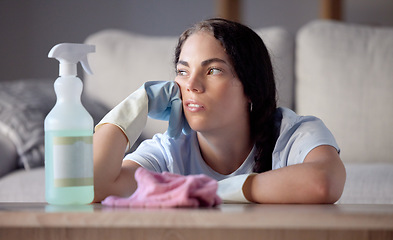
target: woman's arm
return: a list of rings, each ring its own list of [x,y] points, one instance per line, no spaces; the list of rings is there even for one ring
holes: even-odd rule
[[[135,171],[140,165],[131,161],[122,161],[128,140],[131,146],[139,136],[146,123],[147,116],[153,117],[157,119],[167,119],[169,111],[171,116],[171,120],[168,127],[168,132],[170,136],[176,137],[180,135],[183,127],[186,131],[189,127],[181,116],[182,112],[181,110],[182,106],[179,86],[173,81],[154,81],[144,83],[143,86],[131,94],[108,113],[100,122],[97,126],[99,126],[94,136],[93,146],[94,160],[94,168],[95,202],[103,200],[107,195],[115,195],[123,197],[131,195],[136,189],[137,185],[134,176]]]
[[[104,124],[94,133],[93,142],[94,170],[94,189],[95,193],[94,202],[100,202],[108,196],[113,195],[125,197],[129,196],[136,190],[137,186],[134,176],[135,171],[140,165],[131,161],[123,161],[124,154],[127,144],[127,140],[123,132],[116,126],[112,124]]]
[[[339,199],[343,191],[346,177],[345,168],[341,160],[337,151],[334,147],[324,145],[317,147],[309,152],[302,164],[293,165],[251,176],[245,182],[243,188],[243,192],[246,198],[250,201],[260,203],[334,203]]]

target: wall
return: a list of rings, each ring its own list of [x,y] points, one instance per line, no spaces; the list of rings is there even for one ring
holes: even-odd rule
[[[115,28],[124,29],[148,35],[179,35],[185,28],[198,21],[206,18],[215,16],[215,0],[200,0],[196,1],[188,0],[112,0],[50,0],[0,0],[0,80],[10,80],[22,78],[55,78],[57,74],[57,64],[55,60],[47,58],[47,54],[52,46],[61,42],[83,42],[88,35],[105,28]],[[272,26],[283,26],[294,34],[303,25],[309,21],[318,18],[319,10],[319,0],[299,0],[295,1],[279,0],[243,0],[243,22],[253,28]],[[344,5],[344,15],[345,21],[352,22],[393,26],[393,0],[345,0]]]

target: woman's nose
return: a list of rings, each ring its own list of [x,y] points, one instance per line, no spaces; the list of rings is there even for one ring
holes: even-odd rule
[[[187,91],[195,92],[200,93],[205,91],[204,87],[201,77],[196,74],[192,74],[194,75],[191,75],[186,84],[186,87]]]

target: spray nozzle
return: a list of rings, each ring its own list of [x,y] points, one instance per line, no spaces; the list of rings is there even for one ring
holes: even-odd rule
[[[93,45],[80,44],[70,43],[62,43],[58,44],[51,49],[48,55],[49,58],[56,58],[60,62],[59,73],[60,76],[77,76],[77,71],[76,64],[80,61],[83,68],[87,73],[92,74],[87,58],[87,54],[90,53],[95,52],[95,46]]]

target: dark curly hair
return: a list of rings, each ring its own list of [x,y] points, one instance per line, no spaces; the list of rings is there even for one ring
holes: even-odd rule
[[[251,29],[239,23],[219,18],[213,18],[198,23],[181,34],[175,52],[174,64],[177,65],[182,47],[187,38],[194,33],[201,31],[206,31],[212,33],[217,40],[219,40],[229,57],[236,73],[243,85],[245,95],[248,97],[252,105],[252,111],[250,111],[250,126],[251,136],[255,143],[257,151],[255,159],[254,172],[263,172],[272,169],[272,154],[276,140],[276,131],[274,125],[274,114],[276,110],[276,91],[275,80],[271,60],[267,49],[262,39]]]

